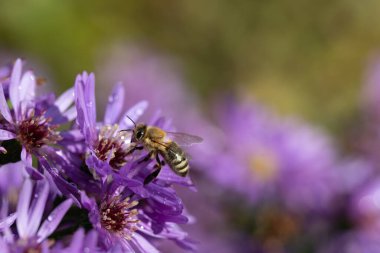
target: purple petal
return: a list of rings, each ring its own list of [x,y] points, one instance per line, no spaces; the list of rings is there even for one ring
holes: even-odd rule
[[[35,235],[37,231],[40,224],[45,207],[46,201],[49,194],[49,186],[47,182],[46,181],[41,184],[37,184],[37,188],[34,197],[33,201],[33,205],[29,212],[29,218],[30,218],[28,226],[28,233],[29,237]]]
[[[134,247],[135,245],[138,250],[138,252],[147,253],[159,253],[159,251],[148,241],[142,236],[140,234],[136,233],[135,233],[132,238],[133,243],[134,241]]]
[[[62,203],[54,209],[41,226],[37,234],[38,238],[37,242],[41,242],[53,233],[56,228],[57,228],[63,217],[71,206],[73,202],[73,200],[72,199],[68,199]]]
[[[31,166],[26,165],[25,168],[25,169],[29,175],[31,179],[35,180],[39,180],[44,179],[44,175],[41,173],[35,168]]]
[[[39,162],[43,169],[47,171],[49,176],[51,177],[51,181],[59,190],[64,195],[72,197],[75,202],[80,207],[80,203],[78,199],[80,198],[78,189],[75,185],[69,182],[64,178],[60,174],[57,169],[59,161],[58,162],[59,157],[57,156],[53,157],[55,153],[50,153],[50,157],[52,160],[52,166],[44,157],[40,157]]]
[[[80,198],[82,206],[88,210],[90,210],[96,206],[96,202],[91,198],[90,199],[84,191],[81,191],[80,194]]]
[[[63,115],[68,121],[71,121],[77,117],[77,111],[75,107],[71,107],[71,108],[64,112]]]
[[[14,221],[16,220],[17,214],[18,213],[12,213],[14,214],[10,214],[9,216],[5,218],[0,220],[0,230],[2,230],[6,228],[9,228],[12,224],[13,226]]]
[[[90,250],[87,252],[95,252],[95,251],[97,247],[98,238],[98,234],[95,230],[91,230],[86,236],[84,243],[84,246]]]
[[[58,108],[60,112],[63,112],[67,110],[74,101],[75,97],[74,88],[74,86],[66,91],[60,96],[57,99],[54,104]]]
[[[78,75],[75,84],[75,89],[77,116],[77,122],[84,135],[86,140],[91,147],[97,138],[96,129],[96,109],[94,91],[95,87],[94,86],[95,84],[94,75],[91,73],[88,77],[86,71],[82,75]]]
[[[0,238],[0,247],[3,253],[11,253],[5,238]]]
[[[27,234],[28,224],[28,213],[29,205],[31,197],[33,185],[30,179],[25,179],[19,198],[17,206],[17,213],[18,217],[16,221],[17,228],[20,238],[25,238]]]
[[[68,140],[74,142],[83,141],[83,136],[80,130],[78,129],[73,129],[73,130],[62,132],[61,131],[61,136],[66,140]]]
[[[13,139],[15,138],[15,134],[6,130],[4,130],[0,129],[0,140],[8,140]]]
[[[20,112],[21,110],[22,115],[25,115],[27,107],[28,107],[35,97],[35,95],[36,79],[34,75],[31,71],[27,71],[22,77],[19,86],[19,91],[20,89],[19,95],[19,99],[21,108]]]
[[[95,94],[95,77],[93,73],[90,73],[90,75],[88,77],[86,89],[85,91],[88,96],[88,104],[85,105],[90,108],[89,111],[89,118],[91,121],[92,122],[96,122],[96,113]]]
[[[2,115],[9,123],[13,123],[12,117],[10,111],[4,94],[3,85],[0,85],[0,111]]]
[[[120,114],[124,104],[125,89],[121,83],[117,83],[113,89],[112,93],[109,97],[104,119],[104,123],[108,125],[111,125],[115,123],[117,119]]]
[[[138,103],[131,108],[125,113],[120,121],[120,129],[128,129],[134,126],[134,125],[129,118],[136,122],[142,115],[148,106],[148,102],[146,101],[142,101]]]
[[[21,159],[26,165],[31,166],[32,166],[32,158],[31,154],[28,153],[24,147],[21,152]]]
[[[20,83],[20,88],[19,97],[20,101],[29,101],[33,100],[35,96],[36,80],[36,79],[32,71],[27,71],[22,77]]]
[[[21,59],[17,59],[12,70],[12,71],[9,88],[9,93],[11,102],[14,109],[16,120],[19,120],[19,106],[20,102],[19,98],[20,88],[20,83],[22,68],[22,63]]]
[[[85,229],[81,228],[76,231],[71,240],[71,242],[68,248],[65,249],[66,252],[71,252],[75,253],[79,252],[78,253],[83,251],[83,242],[85,234],[84,230]]]

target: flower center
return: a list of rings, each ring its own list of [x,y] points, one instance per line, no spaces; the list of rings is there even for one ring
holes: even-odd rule
[[[18,139],[23,146],[25,146],[28,151],[30,151],[36,148],[39,148],[47,144],[54,144],[61,139],[59,132],[55,131],[57,127],[49,124],[51,120],[50,118],[45,118],[43,114],[39,116],[35,116],[33,111],[29,117],[21,122],[18,126]]]
[[[265,248],[270,252],[279,252],[288,242],[296,237],[299,232],[299,219],[295,215],[288,213],[284,213],[274,210],[270,210],[264,209],[262,213],[259,213],[258,218],[259,223],[258,225],[259,229],[257,232],[257,237],[262,241]]]
[[[23,252],[28,253],[38,253],[42,252],[41,247],[36,248],[38,247],[34,248],[29,248],[25,249],[25,251]]]
[[[114,197],[107,201],[102,203],[100,207],[101,224],[103,228],[113,233],[119,234],[126,239],[130,240],[132,235],[137,229],[136,225],[139,221],[136,217],[138,213],[137,209],[131,209],[139,203],[136,201],[129,202],[129,198],[124,199],[126,200],[121,201],[119,196]]]
[[[117,170],[124,166],[127,163],[126,158],[129,153],[129,142],[126,142],[127,136],[126,132],[122,132],[118,131],[118,127],[116,124],[112,126],[105,126],[100,129],[99,137],[98,142],[96,145],[95,150],[96,155],[100,160],[105,161],[109,159],[109,163],[111,167]]]
[[[249,164],[251,172],[254,174],[255,178],[257,178],[261,181],[266,182],[268,182],[272,180],[276,177],[278,170],[278,165],[277,160],[274,154],[269,150],[265,149],[261,149],[257,151],[249,158]]]

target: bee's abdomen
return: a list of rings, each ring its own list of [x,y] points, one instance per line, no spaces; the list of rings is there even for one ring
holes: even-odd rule
[[[165,161],[173,171],[177,174],[181,176],[186,176],[189,170],[189,167],[188,160],[185,153],[184,152],[175,142],[171,142],[167,149],[165,153],[161,153]]]

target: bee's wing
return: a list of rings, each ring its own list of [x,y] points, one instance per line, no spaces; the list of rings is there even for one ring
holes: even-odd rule
[[[176,143],[181,146],[191,146],[192,144],[196,144],[202,142],[203,140],[201,137],[192,135],[186,133],[176,132],[166,132],[168,137],[169,138]]]

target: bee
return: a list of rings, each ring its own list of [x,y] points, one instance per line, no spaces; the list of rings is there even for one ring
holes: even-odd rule
[[[136,124],[132,119],[128,117],[134,123],[134,128],[130,130],[132,133],[131,141],[134,145],[132,151],[145,149],[150,153],[141,161],[146,161],[152,158],[156,158],[155,170],[144,180],[144,184],[147,184],[157,177],[162,167],[165,163],[178,175],[184,177],[189,173],[189,166],[188,157],[180,146],[189,146],[189,145],[202,142],[203,138],[183,133],[167,132],[160,128],[142,123]]]

